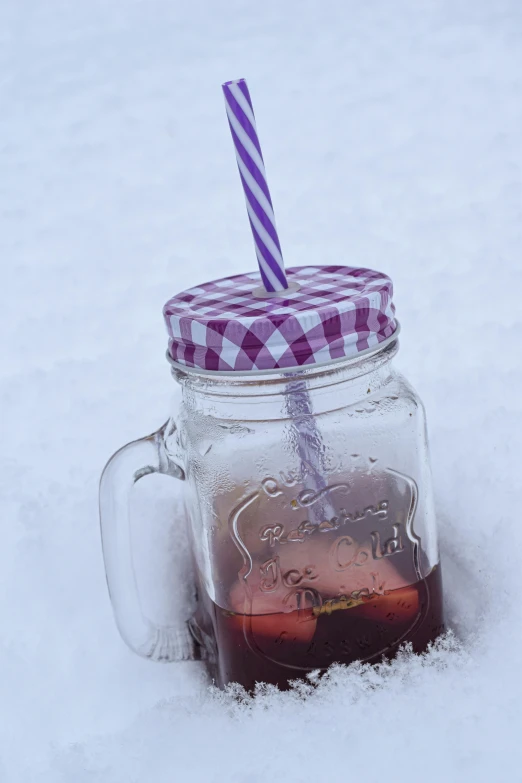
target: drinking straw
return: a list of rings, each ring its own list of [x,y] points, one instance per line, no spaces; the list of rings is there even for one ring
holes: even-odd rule
[[[322,464],[321,454],[323,445],[313,412],[311,399],[306,386],[306,381],[299,379],[290,381],[286,386],[286,409],[297,435],[296,442],[297,453],[301,462],[301,469],[304,475],[303,484],[307,489],[311,489],[317,496],[315,503],[308,508],[308,520],[318,525],[325,520],[331,520],[336,513],[328,496],[321,493],[328,485]]]
[[[269,191],[261,148],[257,132],[251,97],[245,79],[226,81],[222,86],[227,114],[243,189],[259,267],[263,283],[267,292],[276,295],[289,289],[276,227],[272,202]],[[302,467],[307,475],[303,484],[318,493],[327,486],[321,464],[321,440],[313,415],[311,400],[304,381],[289,381],[286,387],[287,397],[286,406],[297,434],[297,449]],[[309,510],[310,518],[318,524],[323,520],[334,515],[334,510],[326,497]]]
[[[245,79],[226,81],[222,86],[230,129],[234,144],[238,167],[246,201],[247,210],[254,241],[256,254],[263,284],[267,292],[285,291],[288,287],[271,198],[267,182],[264,162],[257,132],[251,97]]]

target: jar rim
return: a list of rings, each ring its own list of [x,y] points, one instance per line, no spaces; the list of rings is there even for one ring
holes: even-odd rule
[[[396,328],[392,334],[381,342],[351,356],[345,356],[317,363],[285,368],[273,368],[265,370],[210,370],[197,367],[192,367],[176,362],[167,350],[166,357],[168,362],[171,366],[172,370],[192,376],[197,376],[215,379],[222,378],[237,379],[244,378],[250,380],[266,378],[268,380],[272,377],[290,376],[305,372],[311,372],[318,370],[332,368],[336,365],[352,362],[366,358],[370,355],[383,351],[396,341],[401,330],[399,321],[395,320]]]

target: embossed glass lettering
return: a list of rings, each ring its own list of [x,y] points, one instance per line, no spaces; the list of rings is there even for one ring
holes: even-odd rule
[[[260,541],[268,541],[270,546],[273,547],[276,541],[280,541],[284,529],[282,525],[276,524],[277,525],[266,526],[261,529],[260,534]]]
[[[392,555],[403,550],[404,546],[401,534],[401,523],[393,524],[393,535],[384,542],[384,544],[381,544],[381,535],[379,531],[374,531],[371,533],[372,545],[372,554],[374,559],[378,560]]]
[[[261,580],[260,583],[260,589],[265,592],[271,592],[277,587],[279,575],[279,559],[277,556],[264,562],[260,567]]]

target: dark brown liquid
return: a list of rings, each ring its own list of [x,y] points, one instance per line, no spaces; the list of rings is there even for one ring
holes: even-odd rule
[[[327,668],[334,662],[348,664],[358,660],[375,663],[385,658],[392,658],[403,643],[410,642],[415,653],[423,652],[445,630],[440,567],[436,566],[426,578],[412,585],[353,601],[345,598],[328,601],[319,608],[273,614],[243,615],[224,610],[202,595],[198,612],[192,623],[192,629],[203,649],[202,654],[212,678],[220,688],[235,681],[251,691],[257,682],[272,683],[285,690],[291,680],[304,677],[308,671]]]

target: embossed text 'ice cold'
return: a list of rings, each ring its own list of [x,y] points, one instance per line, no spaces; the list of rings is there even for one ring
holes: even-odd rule
[[[388,520],[389,501],[384,499],[376,504],[349,511],[344,508],[340,509],[337,515],[318,523],[305,519],[295,528],[286,532],[283,524],[275,522],[262,527],[259,532],[259,538],[273,548],[279,545],[304,542],[309,537],[315,534],[324,534],[337,530],[346,524],[375,521],[382,528]],[[363,566],[371,559],[377,561],[403,551],[404,545],[401,523],[394,523],[391,527],[391,536],[378,529],[369,532],[369,545],[360,545],[349,535],[343,535],[336,539],[330,549],[330,557],[333,568],[337,571],[344,571],[352,567]],[[280,582],[288,588],[296,587],[304,582],[309,583],[318,578],[313,566],[309,566],[302,570],[292,569],[283,574],[280,573],[279,556],[274,556],[265,561],[260,567],[261,580],[260,589],[264,592],[272,592]],[[346,484],[336,484],[316,492],[309,490],[302,490],[290,505],[296,510],[300,508],[304,509],[315,503],[324,495],[349,489]],[[262,487],[267,495],[274,497],[280,493],[276,483],[272,482]],[[372,592],[376,592],[375,584]]]

